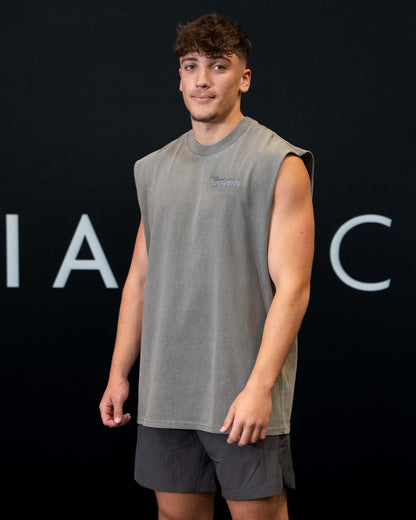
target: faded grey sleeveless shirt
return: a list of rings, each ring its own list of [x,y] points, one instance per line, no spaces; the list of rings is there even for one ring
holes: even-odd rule
[[[245,117],[230,134],[217,143],[207,146],[197,144],[191,130],[161,149],[135,162],[135,177],[148,254],[148,268],[146,281],[140,361],[138,422],[146,426],[203,430],[218,433],[232,402],[245,385],[254,365],[261,340],[265,319],[274,294],[268,270],[267,254],[270,213],[276,180],[281,163],[287,154],[293,153],[303,158],[312,180],[313,158],[311,152],[295,147],[252,119]],[[273,405],[268,434],[289,433],[297,359],[297,342],[295,342],[273,389]]]

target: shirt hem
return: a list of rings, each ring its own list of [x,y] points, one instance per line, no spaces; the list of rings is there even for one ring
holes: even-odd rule
[[[221,433],[220,429],[222,425],[218,426],[196,422],[161,420],[150,420],[142,418],[138,418],[137,423],[147,427],[177,429],[201,430],[210,433]],[[268,427],[267,435],[278,435],[290,433],[290,426]],[[228,435],[227,431],[224,435]]]

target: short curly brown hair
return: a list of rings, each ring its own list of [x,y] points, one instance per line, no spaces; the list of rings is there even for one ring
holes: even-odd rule
[[[179,58],[191,52],[201,52],[211,56],[219,54],[223,54],[228,55],[235,54],[247,63],[251,47],[251,43],[247,34],[239,24],[215,13],[201,16],[195,20],[184,25],[180,24],[177,29],[178,34],[174,49],[175,56]]]

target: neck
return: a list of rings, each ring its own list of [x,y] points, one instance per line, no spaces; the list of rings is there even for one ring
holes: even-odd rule
[[[203,122],[192,120],[192,126],[196,142],[203,145],[210,145],[214,144],[222,139],[231,132],[244,117],[242,113],[238,112],[235,116],[229,118],[225,121],[217,122]]]

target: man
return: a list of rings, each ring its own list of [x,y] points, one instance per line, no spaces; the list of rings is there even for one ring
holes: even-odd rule
[[[241,112],[241,95],[250,88],[251,72],[246,66],[251,43],[242,28],[219,15],[206,15],[180,28],[174,54],[179,58],[180,90],[191,117],[192,130],[135,164],[135,177],[141,213],[141,220],[129,273],[123,290],[116,340],[108,384],[100,405],[103,423],[111,428],[126,424],[132,417],[121,408],[129,393],[128,375],[140,352],[138,433],[135,477],[139,484],[155,490],[160,519],[203,520],[212,519],[214,494],[218,483],[234,519],[282,520],[288,518],[285,488],[294,486],[289,437],[297,354],[296,337],[308,304],[314,241],[314,222],[311,196],[312,154],[294,146]]]

